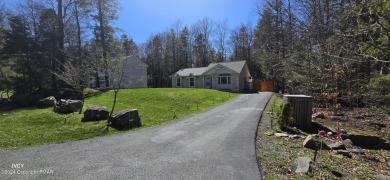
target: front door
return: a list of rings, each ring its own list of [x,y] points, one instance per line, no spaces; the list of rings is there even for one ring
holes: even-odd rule
[[[207,88],[211,89],[212,87],[212,77],[208,76],[210,77],[206,77],[205,82],[205,88]]]

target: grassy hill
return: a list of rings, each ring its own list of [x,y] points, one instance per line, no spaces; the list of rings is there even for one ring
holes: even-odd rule
[[[0,113],[0,148],[13,149],[17,149],[25,147],[45,144],[58,143],[114,134],[127,131],[121,131],[111,128],[107,132],[105,127],[106,121],[94,122],[80,122],[84,114],[76,114],[60,115],[53,112],[51,108],[41,109],[29,108],[31,109],[23,109]],[[239,95],[237,94],[205,89],[197,89],[151,88],[147,89],[135,89],[119,90],[115,112],[128,108],[138,109],[143,124],[142,128],[150,127],[162,124],[173,120],[173,113],[175,110],[177,119],[178,118],[200,112],[227,101]],[[113,90],[108,92],[86,99],[84,108],[89,105],[102,105],[111,109],[113,98]],[[132,131],[139,130],[140,128],[129,130]]]

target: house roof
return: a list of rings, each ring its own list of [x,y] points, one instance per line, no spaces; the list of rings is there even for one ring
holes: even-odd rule
[[[125,57],[125,59],[128,63],[129,65],[136,66],[148,66],[148,65],[141,61],[137,56],[133,55],[134,56],[129,56]]]
[[[217,63],[212,63],[207,67],[210,69],[218,64],[219,64],[228,68],[232,70],[237,73],[241,73],[242,70],[244,66],[246,61],[235,61],[231,62]]]
[[[210,63],[208,67],[192,68],[188,68],[182,69],[178,71],[174,74],[171,76],[198,76],[202,75],[206,72],[210,70],[214,67],[218,65],[220,65],[232,70],[233,71],[240,74],[246,62],[245,60],[243,61],[226,62],[220,63]]]
[[[209,67],[202,67],[200,68],[188,68],[182,69],[175,73],[174,75],[183,76],[188,76],[192,75],[193,76],[199,76],[203,74],[208,68]]]

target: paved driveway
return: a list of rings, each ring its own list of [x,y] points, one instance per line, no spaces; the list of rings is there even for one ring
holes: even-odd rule
[[[160,126],[134,132],[67,143],[35,147],[14,151],[8,151],[0,150],[0,179],[241,179],[261,179],[255,156],[255,136],[257,125],[263,109],[272,93],[261,93],[259,94],[243,94],[229,102],[207,111]],[[9,172],[13,175],[5,175]]]

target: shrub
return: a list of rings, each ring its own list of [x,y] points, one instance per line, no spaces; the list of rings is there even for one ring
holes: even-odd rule
[[[287,102],[287,103],[280,105],[282,106],[281,108],[282,110],[280,114],[279,112],[278,119],[278,123],[281,130],[284,130],[290,122],[289,121],[291,114],[291,104]]]
[[[388,75],[382,76],[374,78],[373,77],[367,85],[366,84],[367,92],[367,103],[370,105],[378,107],[385,106],[390,106],[390,74]]]

